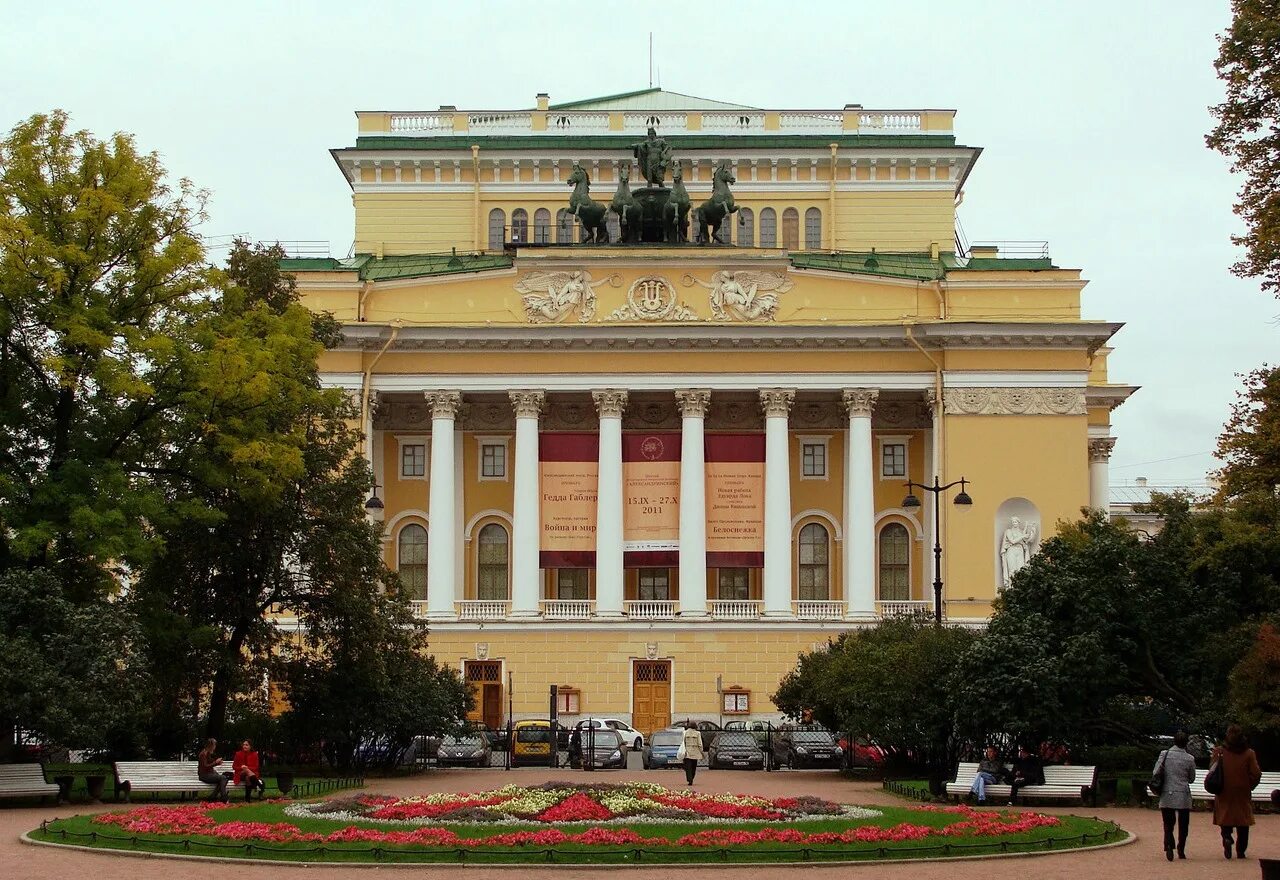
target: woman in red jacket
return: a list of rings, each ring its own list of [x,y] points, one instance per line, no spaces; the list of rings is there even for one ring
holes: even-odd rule
[[[251,800],[253,791],[258,790],[260,800],[265,794],[265,782],[261,779],[258,753],[253,749],[250,740],[244,740],[241,749],[235,753],[233,760],[234,785],[245,784],[246,800]]]

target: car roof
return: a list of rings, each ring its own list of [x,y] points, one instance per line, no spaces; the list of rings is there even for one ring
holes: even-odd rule
[[[530,720],[520,720],[515,723],[515,727],[528,726],[543,726],[550,727],[550,721],[542,719],[532,719]]]

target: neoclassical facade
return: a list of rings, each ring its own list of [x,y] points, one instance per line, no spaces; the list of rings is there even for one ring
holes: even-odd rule
[[[957,243],[954,208],[980,150],[956,143],[950,111],[760,110],[648,89],[610,98],[516,111],[360,113],[356,144],[332,153],[353,192],[357,235],[353,258],[286,260],[306,303],[343,321],[344,343],[322,357],[325,382],[348,389],[361,406],[366,454],[377,480],[388,561],[430,628],[432,651],[474,683],[480,720],[545,716],[552,686],[564,713],[625,716],[646,733],[677,718],[777,717],[769,696],[800,652],[887,615],[935,612],[934,579],[943,580],[941,611],[949,621],[980,626],[1005,582],[1060,522],[1108,501],[1109,413],[1135,390],[1107,380],[1108,343],[1120,326],[1080,316],[1081,271],[1055,266],[1046,250]],[[585,169],[601,203],[640,178],[630,147],[652,127],[666,143],[695,208],[710,198],[717,168],[731,170],[736,208],[715,242],[616,243],[623,230],[610,211],[608,244],[581,245],[567,182]],[[906,486],[965,478],[973,504],[960,506]]]

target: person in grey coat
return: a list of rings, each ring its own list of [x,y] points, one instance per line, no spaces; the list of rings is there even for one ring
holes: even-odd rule
[[[1173,738],[1174,745],[1160,755],[1153,770],[1153,776],[1163,775],[1163,786],[1158,805],[1161,810],[1163,823],[1163,845],[1167,860],[1172,861],[1175,847],[1174,826],[1176,820],[1178,830],[1176,849],[1180,859],[1186,859],[1185,849],[1192,803],[1190,785],[1195,779],[1196,770],[1194,758],[1186,751],[1188,736],[1185,731],[1178,731]]]

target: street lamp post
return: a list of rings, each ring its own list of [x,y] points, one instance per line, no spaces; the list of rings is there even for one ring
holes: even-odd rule
[[[940,494],[956,486],[960,486],[960,491],[954,499],[954,504],[965,506],[972,505],[973,501],[966,491],[967,480],[963,478],[941,486],[936,474],[932,485],[907,481],[908,494],[901,504],[905,510],[921,507],[921,501],[911,492],[915,487],[934,495],[934,515],[935,521],[934,536],[935,578],[933,584],[935,603],[935,622],[940,625],[943,617],[943,606],[942,593],[943,587],[941,561],[942,551],[940,540]]]
[[[385,509],[383,501],[378,496],[378,484],[375,479],[372,488],[372,495],[366,502],[364,506],[367,516],[372,520],[376,522],[382,522],[385,514]]]

